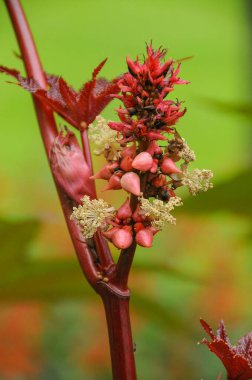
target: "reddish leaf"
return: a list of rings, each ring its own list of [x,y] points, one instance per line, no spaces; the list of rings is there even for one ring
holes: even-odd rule
[[[212,333],[212,329],[210,327],[205,321],[201,319],[200,321],[203,327],[210,337],[212,341],[210,341],[203,339],[201,343],[206,344],[211,351],[221,360],[227,371],[227,376],[228,380],[245,380],[252,379],[252,332],[246,335],[238,341],[236,346],[232,346],[226,333],[223,321],[221,321],[219,327],[217,331],[216,336]]]
[[[110,82],[103,78],[97,78],[98,74],[106,62],[106,60],[104,60],[94,69],[91,80],[83,85],[81,89],[77,92],[70,86],[66,82],[63,78],[52,75],[46,75],[48,86],[47,90],[42,89],[36,81],[32,78],[23,78],[18,71],[14,69],[10,69],[0,65],[0,72],[2,72],[12,76],[18,80],[20,86],[32,93],[43,101],[47,103],[50,107],[67,121],[75,127],[81,130],[85,129],[102,111],[112,99],[112,94],[116,94],[119,92],[119,88],[117,84],[118,78]]]

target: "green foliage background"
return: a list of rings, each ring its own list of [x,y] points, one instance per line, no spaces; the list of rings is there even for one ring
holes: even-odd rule
[[[184,99],[188,112],[178,125],[178,129],[197,153],[197,167],[211,168],[215,174],[213,191],[192,199],[185,193],[184,208],[177,213],[177,226],[168,226],[155,240],[151,250],[138,249],[131,277],[133,326],[139,379],[149,380],[158,379],[177,380],[216,379],[222,368],[218,361],[203,347],[195,345],[204,335],[198,322],[200,315],[216,326],[219,319],[224,318],[233,341],[251,329],[251,283],[252,264],[251,251],[251,192],[252,188],[251,163],[251,59],[249,47],[251,29],[249,24],[248,5],[245,1],[228,0],[218,1],[182,0],[178,2],[167,0],[107,0],[38,1],[22,0],[45,70],[62,76],[77,87],[90,78],[92,70],[105,56],[110,57],[102,75],[111,78],[126,70],[125,57],[144,53],[146,42],[153,41],[154,46],[168,47],[168,54],[177,59],[193,55],[193,59],[186,61],[182,64],[181,76],[192,83],[188,86],[177,87],[174,96]],[[84,282],[69,240],[41,142],[30,96],[16,86],[7,84],[3,75],[0,79],[0,163],[0,361],[0,379],[110,380],[110,370],[107,339],[101,303]],[[12,53],[18,49],[3,1],[0,5],[0,28],[1,64],[22,69],[22,64]],[[109,119],[116,119],[114,109],[117,104],[113,103],[102,114]],[[116,197],[108,193],[104,195],[110,202],[119,204],[124,198],[119,191]],[[102,161],[95,159],[96,169]]]

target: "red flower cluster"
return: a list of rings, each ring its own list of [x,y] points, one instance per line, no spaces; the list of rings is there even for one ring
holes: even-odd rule
[[[76,92],[62,77],[46,75],[48,89],[44,89],[32,78],[25,78],[17,71],[0,65],[0,71],[12,76],[18,80],[18,84],[40,99],[81,132],[96,118],[107,104],[114,98],[120,99],[123,104],[117,111],[120,122],[110,122],[100,126],[94,142],[105,146],[100,150],[107,159],[107,164],[90,179],[102,179],[108,181],[104,190],[116,190],[123,189],[131,194],[131,200],[127,199],[117,212],[103,201],[92,201],[92,184],[89,180],[90,176],[90,169],[85,160],[76,138],[72,133],[60,131],[51,148],[50,155],[51,166],[59,185],[77,206],[82,197],[83,206],[75,207],[72,217],[79,225],[85,238],[90,239],[99,227],[103,230],[104,236],[121,249],[128,248],[134,241],[141,246],[150,247],[155,233],[162,228],[165,222],[175,223],[175,219],[170,213],[175,207],[182,204],[180,198],[176,197],[175,191],[178,186],[187,185],[194,195],[201,190],[205,191],[212,186],[209,182],[211,172],[204,170],[190,174],[187,170],[189,163],[195,159],[195,155],[178,133],[174,126],[185,113],[186,109],[182,109],[181,102],[166,99],[176,84],[185,84],[189,83],[179,78],[180,65],[171,59],[165,60],[166,50],[160,48],[155,51],[150,43],[147,47],[147,55],[141,63],[138,58],[134,62],[127,57],[128,72],[110,82],[97,76],[107,60],[102,61],[93,72],[92,79]],[[157,142],[161,140],[167,146],[161,146]],[[180,167],[175,164],[182,159]]]
[[[166,139],[162,136],[162,132],[172,132],[173,130],[169,127],[175,125],[179,118],[183,116],[186,110],[181,110],[181,103],[163,99],[173,90],[175,84],[187,84],[187,81],[182,80],[178,77],[180,66],[179,64],[175,70],[172,58],[162,64],[162,60],[166,54],[166,50],[157,49],[155,52],[150,44],[147,48],[147,57],[141,65],[138,58],[135,62],[127,58],[129,73],[126,73],[118,83],[121,93],[117,98],[123,101],[124,107],[117,110],[121,123],[114,122],[110,122],[109,125],[112,129],[119,131],[123,136],[125,142],[134,141],[138,139],[145,141]]]
[[[204,329],[208,334],[212,340],[210,342],[205,339],[203,339],[201,343],[206,344],[213,353],[221,360],[227,371],[227,376],[228,380],[247,380],[252,379],[252,332],[248,333],[237,342],[236,346],[232,346],[226,333],[225,328],[223,321],[220,322],[216,335],[215,336],[211,328],[205,321],[201,319],[200,321]]]
[[[160,228],[155,227],[155,220],[162,216],[163,201],[167,203],[171,198],[175,198],[175,188],[181,185],[181,178],[182,170],[176,166],[175,162],[181,160],[185,144],[173,126],[184,114],[186,110],[181,110],[181,102],[164,99],[173,89],[175,84],[187,84],[187,81],[182,80],[178,77],[180,65],[175,68],[176,63],[171,59],[162,63],[167,50],[156,49],[156,52],[150,44],[147,48],[147,56],[141,64],[138,58],[135,62],[127,58],[129,72],[123,75],[117,83],[121,93],[113,95],[122,101],[124,107],[120,107],[117,112],[121,122],[108,122],[107,127],[117,132],[117,140],[118,148],[116,153],[114,147],[111,155],[108,147],[105,156],[108,162],[93,178],[107,180],[108,182],[104,190],[116,190],[123,189],[132,194],[132,201],[127,200],[117,213],[113,220],[107,222],[113,226],[111,230],[104,232],[104,236],[113,242],[115,246],[122,249],[130,246],[134,239],[140,245],[147,247],[152,246],[153,236]],[[140,196],[145,199],[154,198],[161,201],[155,204],[151,201],[144,210]],[[168,214],[174,207],[167,207],[167,215],[162,220],[174,222],[174,218],[170,218]],[[158,140],[168,141],[166,147],[159,146]],[[173,138],[168,140],[168,134],[172,134]],[[179,205],[178,199],[174,204]],[[155,210],[156,206],[160,210]]]

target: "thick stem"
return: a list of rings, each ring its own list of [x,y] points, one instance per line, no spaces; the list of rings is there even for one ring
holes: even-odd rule
[[[5,0],[6,5],[13,25],[20,48],[27,73],[29,77],[33,77],[42,87],[46,88],[46,80],[28,24],[19,0]],[[97,273],[97,269],[93,261],[92,254],[83,239],[79,229],[74,223],[70,221],[70,216],[72,212],[72,205],[69,199],[56,183],[57,188],[62,207],[68,227],[81,267],[87,279],[92,286],[96,285],[98,280]],[[58,133],[51,109],[33,96],[34,103],[38,121],[41,133],[48,159],[52,145]]]
[[[131,327],[129,313],[129,298],[120,298],[116,295],[107,292],[102,298],[104,304],[109,334],[110,350],[113,375],[113,380],[137,380],[134,353],[134,346],[132,338]]]

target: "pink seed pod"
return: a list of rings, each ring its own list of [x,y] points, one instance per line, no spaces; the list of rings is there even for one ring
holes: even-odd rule
[[[157,159],[153,159],[153,163],[151,168],[150,169],[151,174],[152,173],[156,173],[158,168],[158,160]]]
[[[131,217],[132,215],[132,211],[130,205],[130,201],[128,197],[125,202],[123,204],[118,210],[116,216],[120,219],[126,219]]]
[[[129,156],[124,156],[126,157],[123,157],[121,161],[120,166],[122,170],[127,171],[127,172],[132,170],[132,166],[133,158]]]
[[[127,172],[129,173],[124,174],[121,179],[121,187],[128,192],[132,193],[133,195],[140,196],[140,179],[138,175],[136,173],[132,172]]]
[[[125,249],[129,247],[132,243],[133,241],[132,232],[129,231],[124,229],[120,229],[114,233],[111,240],[112,240],[112,242],[117,248],[121,249]]]
[[[145,229],[147,228],[143,229],[142,229],[138,232],[137,233],[135,238],[138,245],[145,247],[151,247],[152,245],[153,239],[153,235],[150,229]]]
[[[118,229],[120,228],[114,227],[110,229],[110,230],[102,232],[102,235],[106,238],[110,240],[111,240],[114,234],[115,233],[120,230]]]
[[[137,155],[134,159],[132,163],[132,167],[143,172],[145,172],[149,170],[152,166],[153,162],[153,159],[149,152],[142,152],[141,153]]]
[[[178,168],[177,167],[171,158],[165,157],[160,167],[161,171],[165,174],[181,173],[181,170]]]
[[[110,178],[112,175],[111,171],[109,167],[109,165],[105,165],[105,166],[101,168],[99,172],[98,172],[89,178],[94,180],[98,179],[102,179],[106,180],[110,179]]]
[[[146,220],[146,217],[142,214],[140,212],[140,205],[138,202],[136,209],[133,214],[132,217],[134,221],[134,222],[138,223],[136,222],[142,222]]]
[[[121,180],[120,176],[116,175],[117,174],[113,174],[110,178],[108,182],[108,183],[103,190],[103,191],[110,190],[118,190],[122,188],[121,184]]]
[[[121,153],[121,157],[125,157],[128,156],[132,158],[134,158],[136,155],[136,147],[134,144],[133,146],[124,148],[121,152],[120,155]]]

